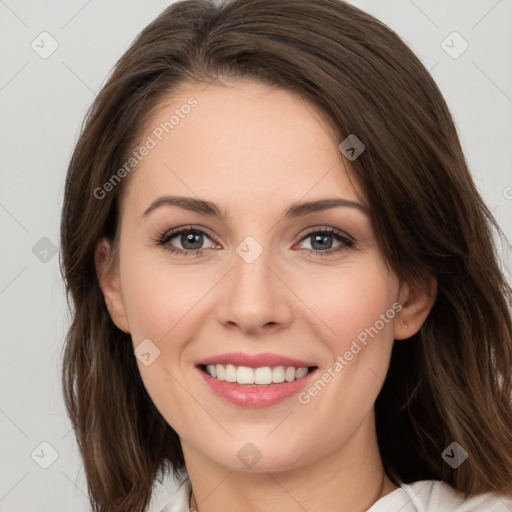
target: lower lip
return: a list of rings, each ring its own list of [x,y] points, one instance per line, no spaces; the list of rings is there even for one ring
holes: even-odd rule
[[[199,368],[197,368],[208,385],[213,392],[231,404],[242,407],[253,408],[261,408],[271,406],[281,402],[288,398],[297,394],[310,382],[317,372],[318,367],[311,371],[304,377],[293,381],[257,387],[251,387],[229,382],[219,380],[212,377]]]

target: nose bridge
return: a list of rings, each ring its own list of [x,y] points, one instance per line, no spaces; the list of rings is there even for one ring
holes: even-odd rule
[[[263,293],[269,294],[268,288],[271,286],[269,278],[272,274],[270,269],[272,264],[271,257],[271,250],[267,248],[265,250],[261,245],[256,246],[254,242],[248,241],[243,241],[236,249],[236,254],[234,257],[234,279],[235,289],[244,293],[244,295],[250,296],[252,291],[256,294]]]
[[[236,248],[236,254],[233,259],[234,260],[233,285],[232,292],[243,300],[239,307],[244,307],[244,302],[248,310],[257,307],[261,309],[271,301],[275,294],[275,283],[270,282],[275,278],[270,270],[272,263],[271,250],[268,246],[264,247],[252,237],[246,237]]]

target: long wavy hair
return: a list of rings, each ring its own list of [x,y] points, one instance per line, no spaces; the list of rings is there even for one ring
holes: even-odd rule
[[[475,187],[449,110],[431,75],[395,32],[362,10],[340,0],[183,0],[168,7],[138,35],[114,68],[88,112],[68,167],[61,221],[61,268],[72,318],[63,349],[62,383],[65,402],[80,449],[93,510],[106,512],[146,510],[154,482],[159,472],[170,466],[176,475],[185,467],[179,437],[155,407],[141,380],[130,336],[113,325],[99,286],[94,259],[95,247],[102,236],[114,240],[117,230],[121,193],[130,179],[129,175],[100,198],[97,192],[126,161],[150,114],[182,84],[220,82],[224,78],[249,78],[296,93],[326,113],[341,140],[355,133],[367,149],[350,164],[370,206],[371,224],[385,260],[400,279],[412,283],[433,275],[438,282],[437,300],[419,332],[408,340],[395,341],[388,374],[375,405],[378,442],[386,473],[397,485],[423,479],[441,479],[467,496],[490,491],[512,495],[512,326],[510,306],[512,291],[504,278],[494,234],[503,234]],[[441,456],[452,442],[457,442],[470,456],[455,470]]]

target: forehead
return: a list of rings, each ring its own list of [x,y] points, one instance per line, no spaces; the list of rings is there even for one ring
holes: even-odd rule
[[[359,200],[352,187],[359,191],[348,162],[339,151],[338,146],[340,142],[331,122],[323,112],[294,93],[249,80],[239,80],[223,84],[207,85],[186,85],[160,103],[146,123],[137,148],[145,144],[151,148],[136,167],[127,189],[132,205],[143,200],[147,202],[164,193],[195,195],[223,204],[243,196],[246,205],[271,206],[264,201],[294,202],[308,195]]]

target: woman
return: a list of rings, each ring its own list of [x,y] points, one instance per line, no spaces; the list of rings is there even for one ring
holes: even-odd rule
[[[512,293],[500,270],[491,232],[497,225],[473,184],[448,108],[427,70],[393,31],[361,10],[338,0],[233,0],[220,5],[204,0],[188,0],[170,6],[140,34],[119,62],[92,106],[69,165],[62,216],[62,272],[75,309],[64,353],[63,382],[66,403],[80,446],[92,504],[97,511],[171,511],[192,508],[201,512],[321,510],[512,510],[512,323],[508,303]]]

